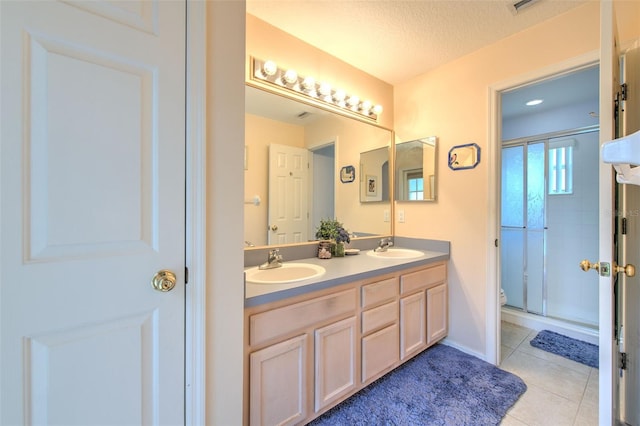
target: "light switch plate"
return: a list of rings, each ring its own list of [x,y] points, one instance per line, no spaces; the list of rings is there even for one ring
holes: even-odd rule
[[[399,210],[398,213],[398,220],[400,223],[404,223],[405,221],[405,214],[404,210]]]

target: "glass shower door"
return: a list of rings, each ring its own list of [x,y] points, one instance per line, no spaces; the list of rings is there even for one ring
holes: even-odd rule
[[[546,280],[545,249],[546,228],[545,223],[546,188],[545,181],[545,141],[506,147],[502,151],[502,160],[501,263],[501,283],[507,297],[507,305],[519,308],[525,311],[544,315],[546,310],[545,303]]]

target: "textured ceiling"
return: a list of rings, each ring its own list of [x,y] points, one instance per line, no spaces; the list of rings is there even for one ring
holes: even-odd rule
[[[397,0],[327,0],[321,1],[299,0],[246,0],[247,12],[336,57],[391,84],[397,84],[508,36],[581,5],[585,0],[541,0],[515,13],[512,4],[516,0],[417,0],[413,1]]]

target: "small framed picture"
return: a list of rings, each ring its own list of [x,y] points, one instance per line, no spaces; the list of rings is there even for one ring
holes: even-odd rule
[[[366,178],[366,195],[369,196],[377,196],[378,189],[377,180],[377,176],[373,175],[367,175]]]

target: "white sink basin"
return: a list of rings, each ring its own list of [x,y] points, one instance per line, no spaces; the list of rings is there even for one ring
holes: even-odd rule
[[[317,265],[305,263],[284,263],[281,267],[270,269],[261,270],[257,267],[246,270],[246,282],[260,284],[284,284],[314,278],[325,274],[325,268]]]
[[[371,250],[367,252],[368,255],[374,257],[388,259],[408,259],[415,258],[423,256],[422,252],[417,250],[397,248],[388,248],[387,251],[378,252]]]

